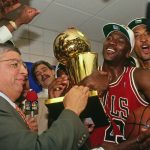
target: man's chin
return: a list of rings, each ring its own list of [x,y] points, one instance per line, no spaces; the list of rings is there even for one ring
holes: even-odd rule
[[[23,91],[23,86],[21,86],[17,89],[17,93],[21,95],[21,94]]]
[[[147,55],[147,54],[143,55],[142,56],[142,60],[146,61],[150,60],[150,54]]]

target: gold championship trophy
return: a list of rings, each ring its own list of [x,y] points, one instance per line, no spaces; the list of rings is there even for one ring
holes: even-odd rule
[[[83,79],[87,76],[91,74],[92,72],[98,68],[98,54],[90,51],[91,48],[90,43],[83,33],[78,30],[74,28],[69,28],[64,32],[58,35],[55,40],[54,43],[54,54],[57,60],[64,65],[65,65],[69,75],[71,84],[72,85],[78,84]],[[59,98],[54,98],[46,100],[45,103],[49,110],[51,118],[57,119],[58,116],[63,108],[63,104],[62,102],[64,97],[57,97]],[[91,116],[95,111],[95,106],[101,105],[98,99],[97,95],[97,91],[91,91],[89,97],[88,105],[83,113],[82,112],[80,118],[87,118],[92,117],[92,120],[96,120],[96,118]],[[97,108],[101,110],[103,108]],[[96,100],[93,99],[97,98],[96,99]]]

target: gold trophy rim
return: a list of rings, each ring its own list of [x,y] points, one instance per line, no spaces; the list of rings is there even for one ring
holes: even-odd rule
[[[60,97],[52,98],[45,100],[45,105],[53,104],[56,103],[63,102],[64,96]],[[97,94],[98,96],[97,91],[93,90],[95,91],[90,91],[89,96],[89,97],[93,96],[97,96]]]

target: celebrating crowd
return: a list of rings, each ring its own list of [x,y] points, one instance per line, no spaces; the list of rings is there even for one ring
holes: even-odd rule
[[[129,139],[126,137],[125,132],[126,121],[132,112],[141,107],[148,108],[150,101],[150,69],[150,32],[147,28],[147,18],[137,18],[133,20],[126,25],[122,25],[115,23],[109,23],[103,26],[103,31],[105,38],[103,45],[103,54],[104,62],[97,70],[90,75],[86,77],[77,85],[71,84],[70,79],[67,72],[62,64],[58,67],[56,71],[54,66],[45,61],[41,60],[34,63],[30,72],[37,83],[42,87],[42,91],[38,93],[39,113],[35,116],[30,116],[27,118],[23,111],[18,106],[16,102],[18,98],[22,95],[29,73],[21,57],[21,52],[14,44],[8,41],[12,38],[12,33],[22,25],[27,24],[41,12],[36,9],[22,4],[15,0],[0,0],[0,17],[3,18],[9,13],[17,9],[21,10],[15,20],[11,21],[7,24],[0,27],[0,72],[1,76],[0,81],[0,143],[0,149],[5,150],[48,150],[52,149],[57,150],[75,150],[80,149],[86,150],[90,149],[105,150],[146,150],[150,149],[150,124],[146,125],[146,129],[139,128],[141,131],[139,135]],[[80,115],[87,106],[90,90],[97,90],[99,97],[97,96],[103,107],[108,120],[108,124],[100,127],[91,126],[91,124],[87,125],[80,119]],[[64,108],[56,120],[51,119],[49,112],[45,104],[45,99],[61,97],[63,95],[63,106]],[[134,59],[130,60],[133,50],[138,58],[135,64]],[[102,120],[101,115],[98,119]],[[64,69],[59,68],[60,66]],[[138,67],[136,66],[138,62]]]

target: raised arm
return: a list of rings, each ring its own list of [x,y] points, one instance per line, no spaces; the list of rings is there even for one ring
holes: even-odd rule
[[[17,18],[13,21],[15,22],[17,28],[21,26],[23,24],[27,24],[32,21],[34,17],[38,15],[40,13],[39,10],[36,9],[26,5],[22,6],[18,9],[21,9],[21,11]],[[12,31],[16,30],[13,25],[9,23],[9,24],[6,25],[10,32],[14,32]]]
[[[12,34],[10,34],[22,25],[22,24],[26,24],[30,22],[35,16],[39,14],[39,11],[36,9],[26,5],[22,6],[19,6],[22,4],[19,3],[15,4],[6,8],[8,9],[4,11],[6,12],[1,13],[3,12],[0,13],[0,18],[4,17],[5,15],[14,10],[18,8],[19,9],[21,10],[19,14],[15,20],[13,21],[9,21],[9,23],[5,25],[0,28],[0,43],[4,43],[12,38]]]

